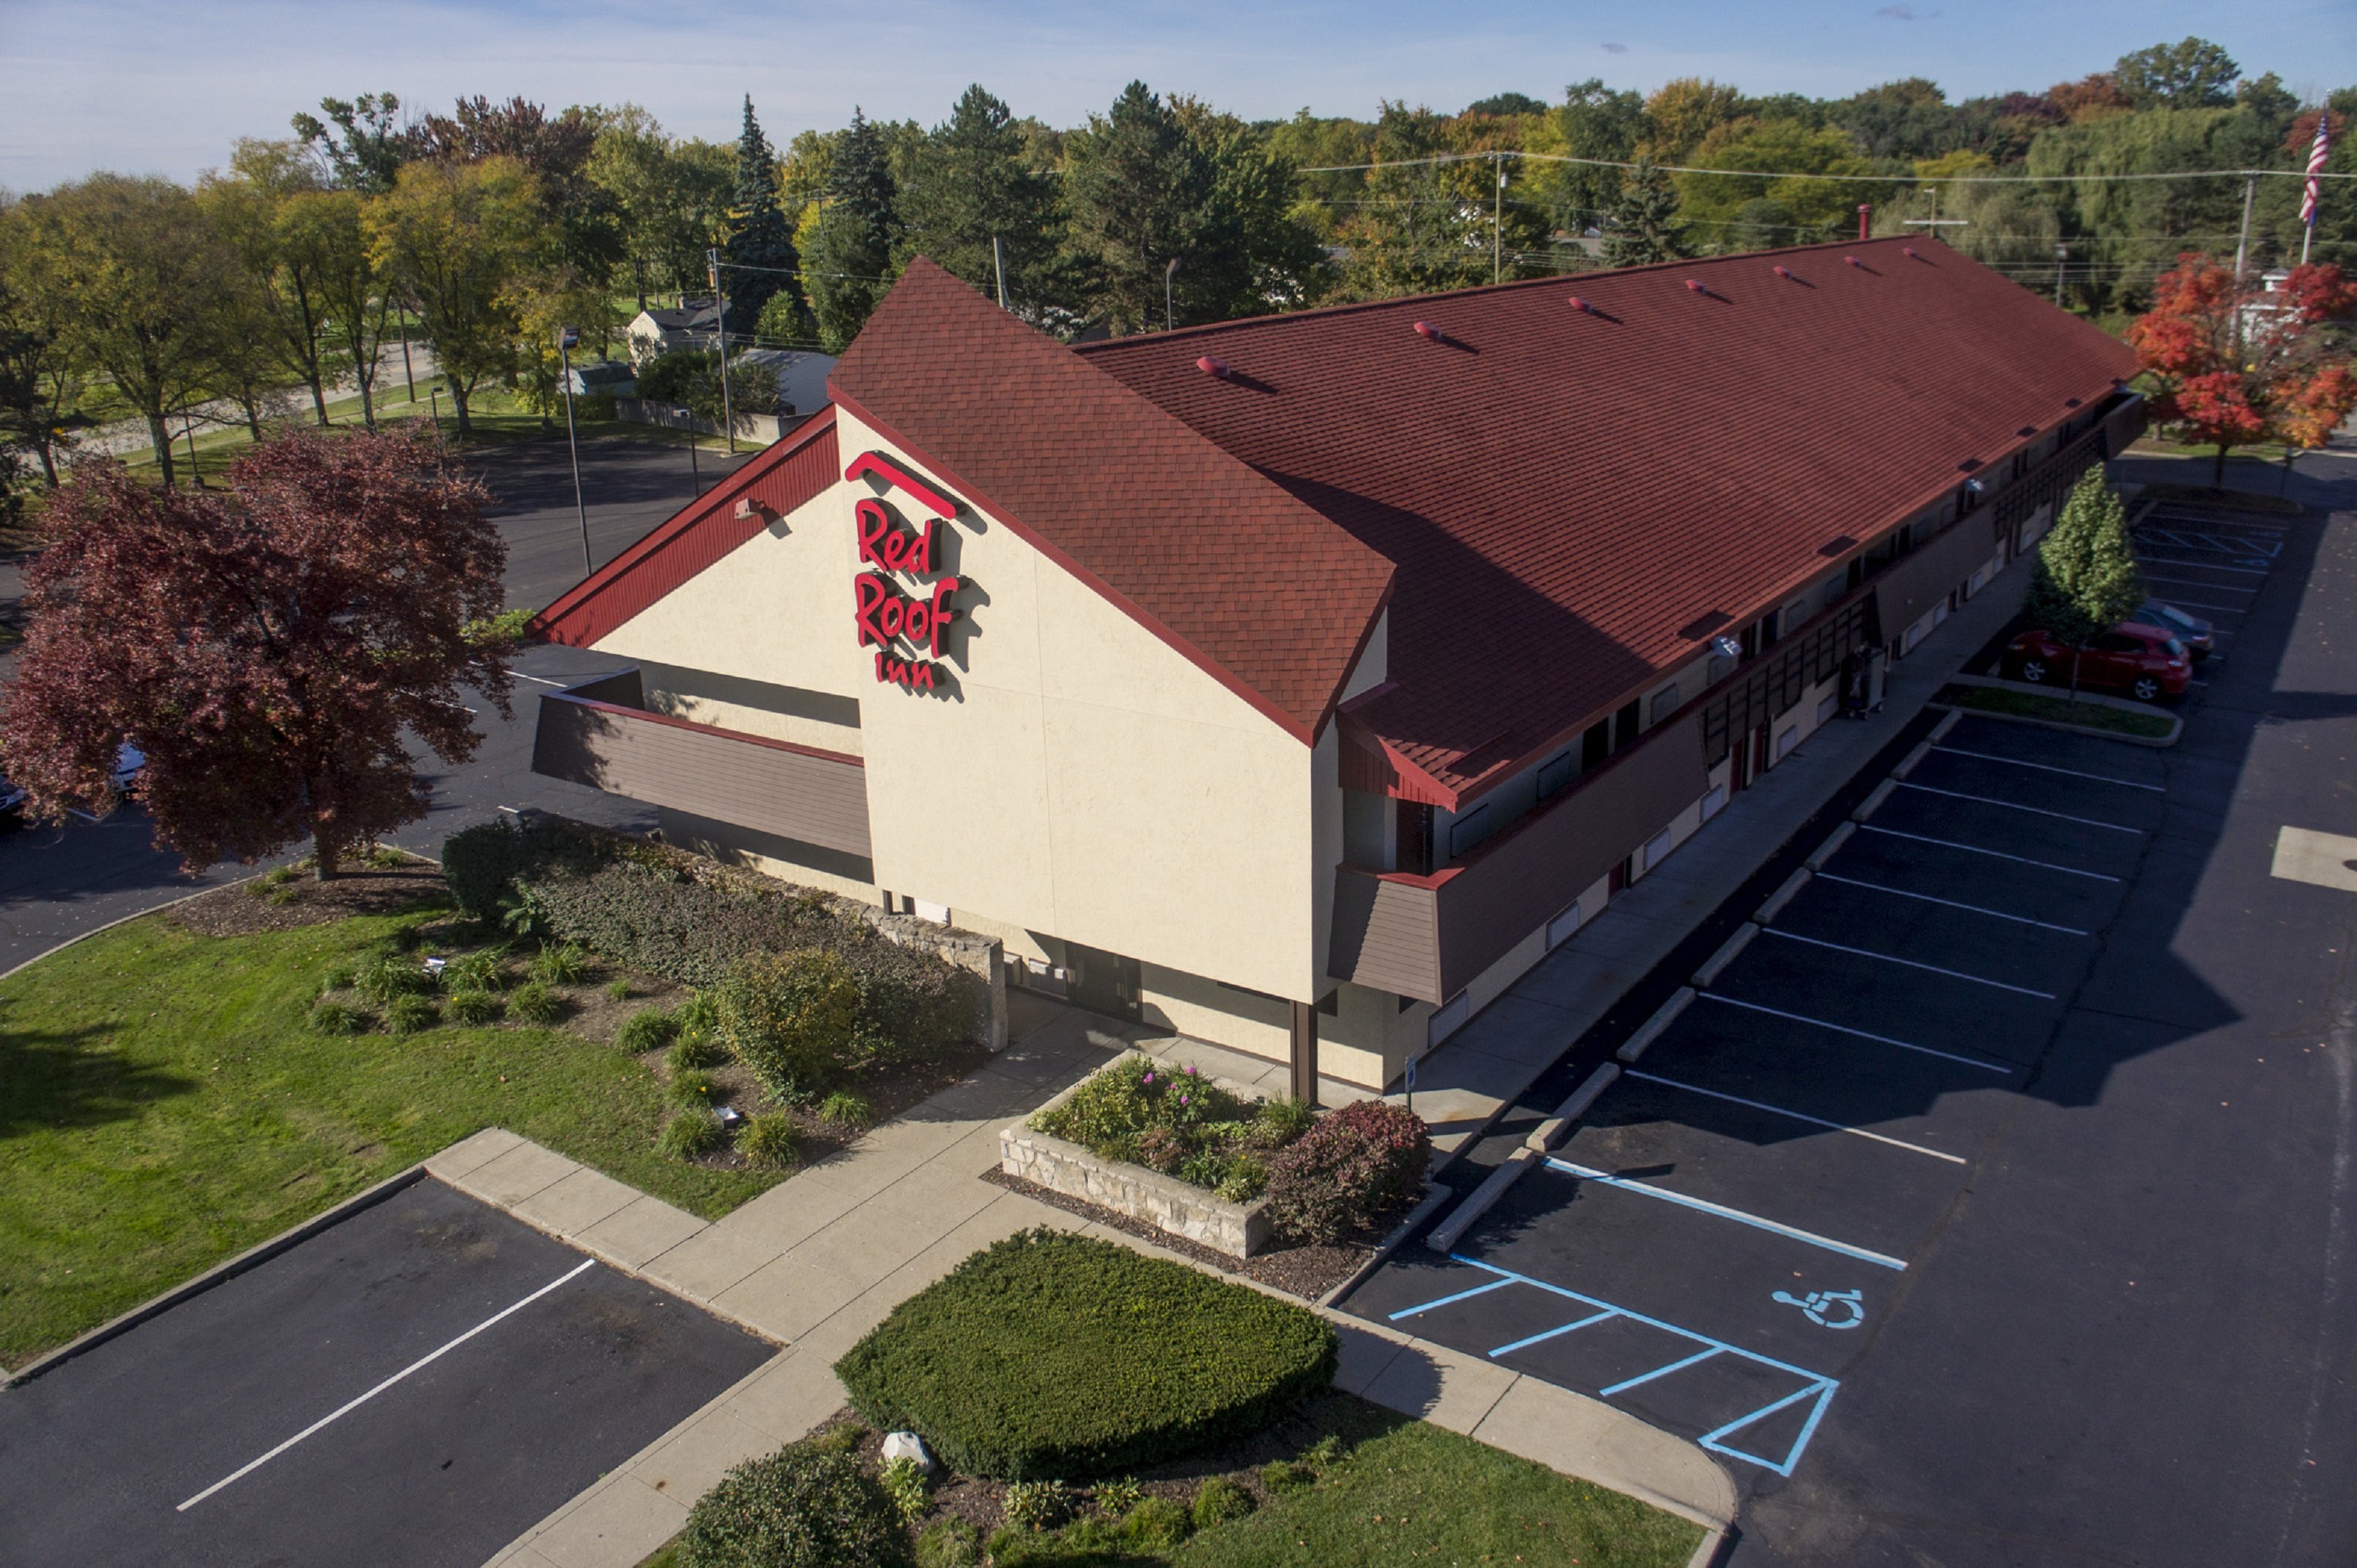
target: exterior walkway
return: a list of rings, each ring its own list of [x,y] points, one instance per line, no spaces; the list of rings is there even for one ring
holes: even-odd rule
[[[804,1435],[848,1402],[831,1365],[894,1306],[988,1243],[1038,1224],[1074,1230],[1184,1262],[1174,1254],[978,1179],[998,1164],[998,1131],[1130,1043],[1130,1032],[1088,1015],[1028,998],[1015,1016],[1015,1042],[979,1072],[715,1222],[705,1222],[501,1129],[484,1130],[425,1162],[430,1174],[604,1260],[781,1344],[781,1354],[521,1537],[491,1561],[495,1568],[630,1568],[682,1528],[689,1506],[730,1466]],[[1343,1341],[1340,1387],[1566,1472],[1643,1498],[1719,1530],[1732,1518],[1736,1498],[1727,1474],[1696,1447],[1598,1402],[1440,1347],[1331,1315]]]
[[[1433,1125],[1436,1170],[1480,1138],[1494,1119],[1712,912],[1770,859],[2015,614],[2031,575],[2027,555],[1996,578],[1906,658],[1889,668],[1883,709],[1861,722],[1835,720],[1815,730],[1792,754],[1733,799],[1711,822],[1419,1062],[1415,1110]]]

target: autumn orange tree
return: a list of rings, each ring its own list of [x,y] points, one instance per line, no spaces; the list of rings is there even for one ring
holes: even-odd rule
[[[2340,328],[2357,313],[2357,286],[2330,263],[2294,268],[2278,290],[2269,293],[2205,256],[2190,252],[2157,281],[2154,308],[2133,323],[2126,337],[2158,385],[2152,410],[2156,422],[2179,428],[2196,443],[2215,447],[2212,488],[2222,488],[2226,457],[2234,447],[2279,441],[2295,447],[2319,447],[2357,404],[2357,377],[2351,373],[2349,346]]]
[[[113,763],[124,741],[146,754],[143,788],[156,839],[197,868],[228,858],[250,862],[309,837],[323,880],[359,847],[425,813],[431,801],[417,747],[455,765],[471,757],[481,739],[462,698],[468,688],[506,716],[510,690],[501,607],[505,542],[484,516],[485,490],[449,465],[433,436],[415,427],[377,433],[296,431],[269,439],[233,464],[227,492],[171,491],[143,485],[112,461],[81,464],[43,511],[47,546],[27,570],[27,624],[20,664],[0,710],[0,768],[27,790],[34,811],[53,819],[70,806],[102,812],[114,804]]]

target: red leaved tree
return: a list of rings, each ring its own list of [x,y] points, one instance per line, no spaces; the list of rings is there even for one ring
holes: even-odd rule
[[[27,571],[27,625],[20,666],[0,712],[0,764],[50,818],[69,806],[109,810],[117,746],[127,740],[147,757],[143,784],[156,838],[197,868],[230,858],[249,862],[310,837],[323,880],[357,847],[425,814],[431,800],[412,743],[455,765],[471,757],[480,741],[461,696],[468,687],[508,714],[507,640],[487,626],[500,609],[506,545],[484,515],[485,490],[448,465],[431,435],[416,430],[372,434],[296,432],[269,439],[231,467],[229,491],[206,494],[150,489],[113,463],[83,464],[50,500],[42,521],[48,545]]]
[[[2333,328],[2357,313],[2357,286],[2330,263],[2295,268],[2277,291],[2268,292],[2200,254],[2185,253],[2175,269],[2158,279],[2154,308],[2131,325],[2126,338],[2159,386],[2151,409],[2157,422],[2179,428],[2199,444],[2215,446],[2212,488],[2222,487],[2226,456],[2235,447],[2278,440],[2296,446],[2319,446],[2357,403],[2357,380],[2348,371],[2348,349]]]

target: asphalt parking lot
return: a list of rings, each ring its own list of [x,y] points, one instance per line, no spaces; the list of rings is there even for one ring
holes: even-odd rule
[[[0,1396],[0,1562],[15,1564],[230,1565],[324,1563],[473,1567],[769,1359],[774,1348],[427,1178]]]
[[[1951,1220],[2009,1100],[2028,1087],[2066,1002],[2086,973],[2166,809],[2161,755],[2147,747],[1966,717],[1937,741],[1597,1102],[1554,1156],[1524,1176],[1448,1257],[1407,1248],[1350,1301],[1351,1309],[1620,1405],[1721,1455],[1744,1485],[1792,1474],[1827,1423],[1840,1420],[1842,1380],[1910,1289],[1912,1262]]]
[[[2292,530],[2287,521],[2261,513],[2229,513],[2164,500],[2136,514],[2131,535],[2152,596],[2212,623],[2216,645],[2212,659],[2196,667],[2190,695],[2198,698],[2215,677],[2211,663],[2230,657],[2264,586],[2281,561]]]

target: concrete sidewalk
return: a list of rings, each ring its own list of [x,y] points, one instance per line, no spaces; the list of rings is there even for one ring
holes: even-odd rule
[[[707,1223],[504,1130],[482,1131],[425,1162],[430,1174],[628,1272],[782,1344],[780,1355],[534,1527],[492,1559],[493,1568],[630,1568],[682,1528],[689,1507],[732,1466],[806,1434],[848,1402],[831,1365],[895,1305],[991,1242],[1038,1224],[1077,1230],[1184,1263],[1189,1260],[979,1179],[998,1164],[998,1131],[1128,1044],[1127,1030],[1071,1009],[1038,1004],[1018,1015],[1017,1039],[981,1071],[716,1221]],[[1701,1450],[1610,1407],[1426,1341],[1330,1314],[1344,1345],[1339,1387],[1569,1474],[1645,1499],[1718,1530],[1731,1520],[1737,1501],[1727,1475]]]
[[[1498,1115],[1767,862],[1885,746],[2016,612],[2031,575],[2026,557],[1989,584],[1911,654],[1889,670],[1883,711],[1858,722],[1836,720],[1817,729],[1789,757],[1740,793],[1705,828],[1419,1062],[1415,1110],[1433,1125],[1436,1169],[1478,1140]]]

